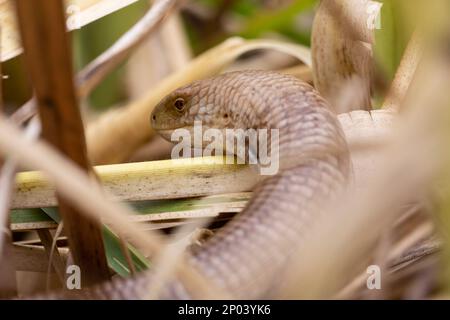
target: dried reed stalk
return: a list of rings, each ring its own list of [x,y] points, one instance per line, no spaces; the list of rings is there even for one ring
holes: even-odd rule
[[[19,0],[17,4],[17,10],[24,49],[25,58],[34,88],[42,126],[43,136],[81,167],[85,170],[90,171],[90,164],[87,157],[83,125],[73,84],[73,77],[72,62],[66,30],[64,9],[61,0],[49,0],[42,2]],[[100,223],[94,220],[81,217],[77,209],[62,197],[58,197],[59,207],[69,239],[69,243],[74,261],[83,271],[82,285],[87,286],[102,282],[109,279],[109,271],[105,256]]]

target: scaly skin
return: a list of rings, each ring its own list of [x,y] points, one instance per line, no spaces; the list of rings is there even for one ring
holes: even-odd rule
[[[282,276],[281,272],[291,252],[302,238],[307,236],[308,229],[320,213],[318,203],[330,198],[345,182],[349,171],[349,157],[343,134],[335,115],[330,111],[325,101],[308,85],[293,77],[272,72],[253,71],[227,73],[210,79],[198,81],[175,91],[164,99],[155,109],[152,116],[152,126],[167,138],[174,128],[190,128],[196,120],[201,120],[203,126],[217,128],[263,128],[280,130],[280,172],[257,187],[253,197],[244,211],[207,243],[193,253],[191,260],[194,266],[218,285],[240,298],[258,298],[267,296],[268,290],[273,288],[274,282]],[[185,105],[182,111],[176,110],[174,103],[182,97]]]
[[[245,71],[224,74],[213,78],[198,81],[174,91],[159,103],[152,114],[152,127],[168,139],[175,128],[191,128],[195,120],[201,120],[204,126],[218,128],[256,128],[279,129],[280,139],[279,147],[281,164],[279,173],[266,179],[254,190],[253,197],[243,211],[202,246],[189,253],[188,262],[216,286],[230,293],[232,297],[245,299],[270,298],[273,294],[291,255],[299,243],[308,237],[308,231],[320,215],[334,213],[321,211],[320,204],[336,196],[339,190],[346,184],[350,169],[348,149],[339,122],[325,101],[308,85],[291,76],[265,71]],[[80,292],[77,296],[58,293],[37,298],[90,298],[109,299],[140,298],[146,293],[151,283],[151,276],[146,274],[128,279],[124,279],[96,287],[88,293]],[[191,298],[196,296],[187,290],[182,282],[175,280],[164,290],[164,298]],[[174,105],[179,98],[183,99],[182,107],[178,102],[179,111]]]

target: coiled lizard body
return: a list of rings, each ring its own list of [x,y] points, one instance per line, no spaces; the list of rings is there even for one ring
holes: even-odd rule
[[[190,130],[196,121],[201,121],[203,126],[221,129],[229,128],[240,129],[279,129],[280,168],[277,174],[267,178],[257,186],[250,201],[242,212],[203,245],[188,253],[188,262],[216,286],[236,298],[270,298],[277,289],[277,284],[297,245],[308,237],[308,230],[315,222],[319,215],[334,213],[321,210],[321,203],[335,198],[345,186],[351,173],[350,156],[345,136],[338,119],[327,104],[311,86],[291,76],[265,71],[237,71],[198,81],[176,90],[163,99],[154,110],[151,117],[152,127],[167,139],[175,129],[184,128]],[[151,288],[152,271],[131,278],[115,280],[80,292],[59,292],[37,297],[41,298],[128,299],[144,298]],[[162,298],[196,298],[195,294],[186,289],[182,280],[175,278],[164,290]],[[348,125],[351,121],[343,114],[339,119]]]

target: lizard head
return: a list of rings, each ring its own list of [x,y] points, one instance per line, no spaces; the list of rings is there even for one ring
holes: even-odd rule
[[[183,128],[192,131],[195,123],[200,121],[202,125],[206,127],[222,129],[228,126],[231,121],[230,113],[226,111],[228,109],[224,100],[219,98],[221,96],[214,94],[218,88],[214,87],[216,82],[210,79],[193,82],[192,84],[177,89],[165,97],[157,104],[152,113],[150,119],[152,128],[157,131],[160,135],[169,140],[172,133],[175,129]]]

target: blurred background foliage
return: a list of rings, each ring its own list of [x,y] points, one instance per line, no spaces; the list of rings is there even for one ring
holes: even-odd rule
[[[406,2],[402,0],[382,0],[383,6],[381,16],[381,29],[378,29],[375,34],[376,38],[375,52],[375,56],[378,62],[378,66],[385,76],[392,79],[399,64],[404,51],[413,31],[414,25],[411,23],[412,17],[405,16],[404,3]]]
[[[185,0],[180,11],[185,32],[194,56],[232,36],[240,36],[246,38],[276,37],[309,46],[312,22],[319,0]],[[74,61],[77,71],[106,49],[144,15],[151,4],[149,0],[142,0],[71,33],[73,37]],[[382,0],[381,28],[376,33],[375,57],[377,58],[379,71],[384,82],[388,83],[393,76],[412,31],[411,23],[405,17],[405,0]],[[106,78],[91,94],[86,104],[93,110],[99,111],[122,104],[130,98],[125,81],[125,63]],[[9,77],[3,82],[6,104],[16,108],[28,99],[31,93],[23,66],[21,56],[4,63],[4,73]]]

